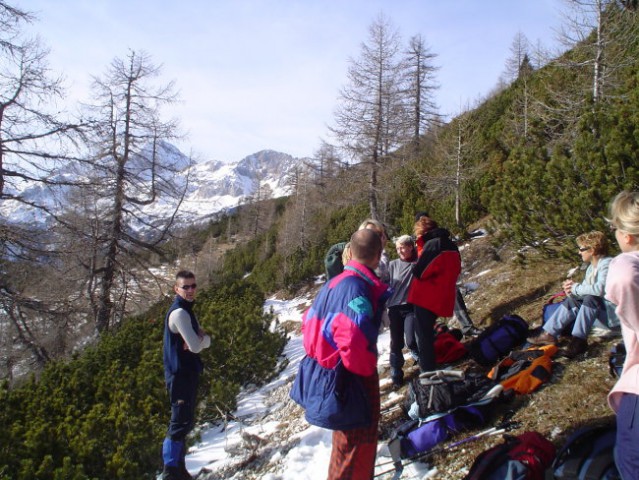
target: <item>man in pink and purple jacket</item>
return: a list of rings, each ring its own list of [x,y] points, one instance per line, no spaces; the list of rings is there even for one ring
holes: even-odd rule
[[[352,260],[348,262],[342,273],[325,284],[311,306],[304,315],[302,329],[307,357],[303,360],[294,389],[291,396],[306,409],[306,417],[309,423],[334,430],[332,450],[328,479],[369,479],[373,477],[377,443],[377,430],[380,413],[379,380],[377,370],[377,341],[383,305],[389,295],[388,288],[374,273],[380,258],[382,249],[381,238],[373,230],[363,229],[354,233],[350,240]],[[348,420],[365,410],[370,414],[358,423],[344,424],[339,418]],[[362,396],[355,397],[340,390],[360,383]],[[337,416],[326,408],[327,403],[338,406]],[[336,399],[343,399],[342,405]]]

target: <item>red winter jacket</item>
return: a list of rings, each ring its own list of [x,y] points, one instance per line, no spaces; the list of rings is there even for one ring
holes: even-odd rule
[[[435,228],[418,239],[417,243],[419,258],[412,270],[414,277],[409,288],[407,301],[412,304],[426,309],[441,317],[449,317],[453,315],[456,292],[456,284],[461,271],[461,258],[457,247],[450,237],[450,233],[446,230],[441,228]]]

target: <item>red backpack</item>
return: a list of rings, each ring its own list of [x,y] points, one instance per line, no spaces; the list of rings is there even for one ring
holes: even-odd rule
[[[444,331],[437,334],[434,341],[435,359],[436,363],[439,364],[451,363],[465,356],[468,352],[467,348],[451,333],[447,331]]]

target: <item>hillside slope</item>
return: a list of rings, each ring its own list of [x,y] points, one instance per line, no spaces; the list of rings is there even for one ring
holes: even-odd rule
[[[495,246],[495,237],[487,235],[460,245],[464,262],[463,283],[475,283],[476,289],[465,297],[474,322],[485,327],[505,313],[518,313],[534,326],[540,323],[542,305],[551,294],[559,290],[560,283],[574,264],[556,259],[545,258],[534,251],[517,252],[507,245]],[[556,357],[551,381],[534,394],[518,397],[499,407],[492,420],[478,431],[466,431],[449,440],[446,445],[498,423],[503,414],[508,413],[520,426],[513,434],[535,429],[559,445],[567,433],[580,424],[610,417],[611,413],[606,404],[606,396],[615,381],[608,372],[607,351],[618,339],[593,338],[587,353],[571,361]],[[226,478],[283,480],[294,476],[285,457],[294,449],[298,449],[308,425],[303,418],[303,411],[287,397],[294,374],[289,369],[284,382],[279,381],[266,395],[267,412],[248,421],[240,443],[233,446],[233,460],[221,468],[199,474],[198,479],[209,480]],[[430,459],[429,464],[405,471],[401,478],[423,478],[427,470],[428,478],[447,479],[462,479],[475,458],[481,451],[499,442],[502,437],[494,436],[473,442]],[[392,407],[402,401],[406,393],[406,385],[398,393],[391,390],[388,362],[388,335],[380,335],[380,384],[383,412],[380,428],[380,450],[378,474],[392,468],[384,454],[384,445],[394,429],[406,419],[400,410]],[[303,478],[310,479],[323,478],[325,465],[309,464]],[[304,297],[307,301],[296,304],[299,314],[310,302],[318,285],[310,285],[307,290],[298,294],[297,298]],[[287,323],[293,335],[299,334],[299,321],[292,321]],[[455,367],[478,369],[472,360],[465,360]],[[417,374],[417,367],[405,367],[409,378]],[[393,473],[384,473],[377,478],[390,479]],[[252,431],[263,432],[253,436]],[[448,323],[454,327],[454,319]],[[276,428],[265,426],[275,424]]]

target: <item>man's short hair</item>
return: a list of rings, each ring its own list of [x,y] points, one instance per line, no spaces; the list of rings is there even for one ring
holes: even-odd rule
[[[402,245],[409,245],[414,247],[415,243],[413,239],[414,238],[409,235],[402,235],[394,239],[395,246]]]
[[[380,235],[373,230],[369,229],[362,229],[353,233],[350,239],[350,246],[352,258],[361,262],[368,262],[379,259],[382,249],[382,241]]]
[[[182,279],[195,279],[195,277],[194,273],[188,270],[181,270],[176,273],[176,281],[181,278]]]

